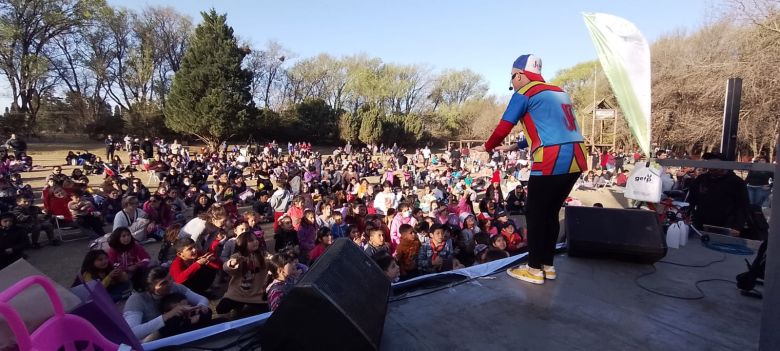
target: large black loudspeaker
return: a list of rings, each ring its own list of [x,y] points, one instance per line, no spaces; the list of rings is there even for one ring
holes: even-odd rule
[[[350,240],[343,238],[335,241],[331,247],[324,253],[291,291],[284,296],[277,310],[272,313],[264,328],[261,343],[263,350],[377,350],[380,344],[390,291],[390,282],[378,265]]]
[[[565,208],[565,232],[568,239],[568,256],[573,257],[587,257],[616,259],[644,263],[650,263],[658,261],[666,255],[667,249],[664,234],[656,213],[651,211],[630,209],[615,209],[592,207],[581,207],[573,206]]]

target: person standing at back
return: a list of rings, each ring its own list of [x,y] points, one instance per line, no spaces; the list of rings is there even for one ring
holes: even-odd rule
[[[522,125],[524,134],[530,145],[533,162],[527,188],[526,213],[527,222],[528,264],[510,269],[506,272],[512,277],[535,284],[543,284],[546,278],[551,280],[557,278],[553,263],[555,247],[559,232],[559,213],[562,203],[569,194],[580,174],[588,168],[584,140],[577,122],[569,95],[560,88],[546,83],[541,74],[542,64],[541,59],[534,55],[522,55],[514,61],[511,71],[511,88],[515,91],[497,127],[484,145],[476,148],[476,151],[508,150],[519,146],[499,146],[519,121]]]
[[[20,138],[19,139],[15,133],[11,134],[10,138],[5,142],[5,146],[13,149],[15,158],[18,159],[22,156],[23,153],[26,153],[27,149],[27,145],[25,141]]]
[[[115,152],[115,142],[112,137],[112,135],[107,135],[107,137],[104,142],[106,151],[106,159],[110,161],[113,157]]]

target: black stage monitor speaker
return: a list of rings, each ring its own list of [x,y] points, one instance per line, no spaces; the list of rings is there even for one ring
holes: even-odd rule
[[[380,344],[390,291],[390,282],[378,265],[347,237],[336,240],[294,287],[283,298],[277,310],[272,313],[264,327],[261,344],[263,350],[377,350]]]
[[[667,248],[664,234],[656,213],[644,210],[628,209],[616,209],[592,207],[582,207],[572,206],[565,209],[565,232],[568,239],[568,255],[572,257],[588,257],[616,259],[644,263],[653,263],[666,256]]]

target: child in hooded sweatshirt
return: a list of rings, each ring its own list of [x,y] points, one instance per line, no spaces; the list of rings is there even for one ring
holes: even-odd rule
[[[333,223],[330,229],[334,240],[340,238],[349,236],[349,227],[344,221],[343,216],[341,212],[334,212],[332,215]]]

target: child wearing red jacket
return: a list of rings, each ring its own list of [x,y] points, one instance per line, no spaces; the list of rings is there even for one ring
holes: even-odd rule
[[[63,216],[66,222],[73,222],[73,217],[71,212],[67,204],[71,201],[70,196],[66,190],[60,186],[55,186],[43,195],[43,202],[46,213],[56,216]]]
[[[504,210],[500,210],[497,215],[496,226],[498,233],[504,237],[507,243],[506,251],[513,255],[524,251],[527,246],[527,242],[524,236],[521,235],[520,230],[513,221],[509,219],[507,214]]]
[[[173,261],[170,267],[170,274],[174,281],[187,287],[194,292],[205,297],[211,295],[208,291],[211,287],[217,273],[222,267],[222,263],[214,252],[209,252],[202,254],[198,251],[197,246],[191,238],[185,237],[177,240],[174,246],[176,251],[176,257]]]
[[[331,231],[328,227],[322,227],[318,229],[317,235],[316,244],[309,254],[309,262],[312,263],[322,255],[333,242],[333,239]]]

